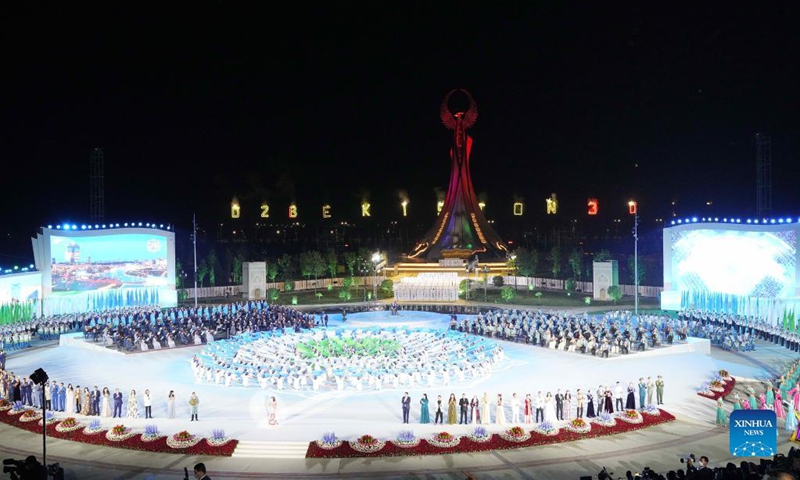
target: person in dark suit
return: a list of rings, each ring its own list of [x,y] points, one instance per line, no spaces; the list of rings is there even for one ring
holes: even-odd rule
[[[206,469],[204,463],[199,463],[194,466],[193,471],[194,469],[194,475],[197,480],[211,480],[211,477],[207,476]]]
[[[409,423],[409,419],[411,399],[407,391],[406,393],[405,391],[402,401],[403,423]]]
[[[470,402],[465,393],[462,393],[462,397],[459,401],[460,411],[460,419],[459,424],[468,424],[468,413],[470,405]]]
[[[442,399],[441,395],[439,395],[437,400],[437,404],[435,414],[435,420],[434,424],[443,424],[443,412]]]
[[[113,396],[114,405],[113,412],[113,418],[122,417],[122,410],[123,398],[121,393],[117,387]]]
[[[555,395],[556,409],[556,418],[559,420],[563,420],[564,414],[564,396],[559,389]]]
[[[100,414],[101,408],[100,410],[101,393],[97,386],[95,386],[94,389],[94,394],[93,398],[94,402],[93,409],[94,415],[95,415],[99,416]]]

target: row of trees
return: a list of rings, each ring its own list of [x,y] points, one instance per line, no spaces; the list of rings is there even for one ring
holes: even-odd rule
[[[574,248],[564,257],[561,247],[557,245],[551,248],[548,256],[551,278],[565,278],[562,274],[562,267],[565,260],[569,271],[566,278],[575,281],[582,281],[591,277],[591,262],[585,262],[585,254],[581,249]],[[516,248],[510,258],[510,265],[514,274],[527,277],[535,277],[539,271],[540,261],[540,254],[537,249]],[[605,261],[612,260],[612,256],[608,250],[601,250],[593,256],[592,261]],[[646,273],[645,264],[640,257],[637,267],[639,280],[639,284],[643,283]],[[631,254],[628,259],[628,270],[631,274],[632,283],[635,260]]]

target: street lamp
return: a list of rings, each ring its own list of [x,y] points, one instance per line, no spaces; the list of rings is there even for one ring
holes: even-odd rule
[[[362,264],[360,269],[362,274],[361,277],[364,292],[363,297],[363,301],[366,302],[366,296],[367,288],[365,279],[366,275],[368,272],[368,268],[366,265]]]
[[[482,273],[484,277],[483,282],[484,280],[484,302],[488,301],[488,273],[490,272],[490,268],[488,266],[484,265],[481,269],[481,273]]]
[[[508,257],[507,267],[510,272],[514,277],[514,290],[517,291],[517,269],[516,258],[517,258],[516,254],[510,254]]]
[[[635,284],[634,301],[635,315],[638,319],[638,307],[639,303],[638,299],[639,287],[638,260],[638,206],[636,201],[630,200],[628,203],[629,209],[629,213],[634,215],[634,226],[633,230],[634,244],[634,272],[633,272]]]
[[[381,257],[380,253],[376,251],[372,256],[373,270],[373,300],[377,300],[377,264],[381,261]]]

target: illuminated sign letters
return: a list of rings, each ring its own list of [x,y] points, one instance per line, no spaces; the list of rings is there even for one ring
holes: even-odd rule
[[[324,205],[322,208],[322,217],[325,218],[331,218],[331,216],[330,212],[331,208],[330,205]]]
[[[269,218],[269,205],[265,204],[262,204],[261,207],[261,212],[260,217],[263,218]]]
[[[599,207],[598,199],[594,198],[589,198],[587,202],[588,210],[588,215],[597,215]]]
[[[369,217],[370,215],[369,209],[370,207],[370,203],[366,202],[362,202],[361,207],[362,218],[363,217]]]
[[[515,202],[513,206],[513,214],[516,216],[522,216],[523,214],[523,203],[519,202]]]
[[[289,212],[288,216],[292,219],[297,218],[298,214],[297,207],[294,203],[289,206]]]

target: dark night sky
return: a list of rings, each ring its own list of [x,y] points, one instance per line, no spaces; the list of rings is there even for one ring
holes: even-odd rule
[[[704,214],[706,200],[713,200],[715,214],[755,213],[755,131],[768,131],[773,143],[773,212],[800,215],[795,178],[800,150],[800,19],[796,5],[773,2],[725,11],[728,4],[656,7],[649,1],[614,7],[596,2],[530,6],[527,2],[505,2],[503,7],[445,9],[412,2],[394,10],[346,3],[325,7],[301,3],[267,9],[227,2],[200,2],[178,7],[137,3],[87,8],[72,2],[46,9],[37,2],[19,2],[0,17],[3,101],[0,110],[0,156],[4,170],[2,225],[11,235],[32,236],[37,226],[64,220],[89,221],[89,149],[104,147],[107,221],[147,220],[187,225],[193,211],[205,219],[223,218],[234,194],[241,200],[247,218],[257,219],[257,207],[265,198],[281,212],[293,197],[315,218],[320,204],[330,201],[336,214],[355,218],[361,192],[372,196],[373,214],[388,220],[398,215],[396,190],[408,190],[412,208],[434,210],[434,187],[446,187],[450,133],[439,123],[438,108],[447,91],[462,86],[473,93],[481,114],[474,128],[473,175],[476,191],[486,193],[490,207],[510,211],[515,196],[524,197],[529,209],[544,210],[544,197],[558,192],[564,215],[584,216],[586,197],[600,197],[602,215],[621,215],[628,197],[639,197],[642,215],[666,216],[674,199],[681,214]]]

